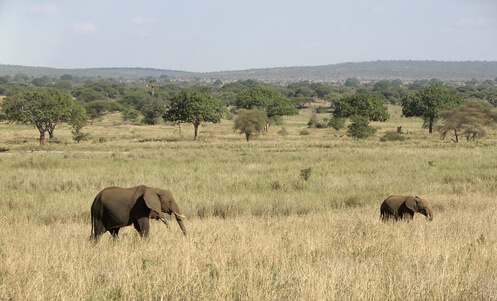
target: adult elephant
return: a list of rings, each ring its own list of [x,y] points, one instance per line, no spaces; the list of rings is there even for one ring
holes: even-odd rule
[[[112,236],[116,237],[121,227],[128,226],[132,224],[142,237],[147,237],[149,232],[150,225],[149,220],[150,218],[163,221],[169,227],[163,213],[174,214],[175,217],[182,231],[186,236],[186,230],[182,220],[184,217],[181,213],[175,200],[171,192],[167,190],[152,188],[143,185],[130,188],[110,187],[106,188],[99,192],[95,198],[91,207],[91,214],[92,230],[91,239],[98,241],[99,237],[108,230]]]
[[[380,216],[383,221],[391,219],[399,220],[402,219],[413,219],[414,213],[416,212],[421,214],[427,217],[430,222],[433,218],[433,214],[430,206],[427,201],[417,196],[395,196],[390,196],[383,201],[380,208]]]

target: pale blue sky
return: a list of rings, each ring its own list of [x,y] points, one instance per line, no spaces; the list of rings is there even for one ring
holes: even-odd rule
[[[58,68],[140,67],[204,72],[276,67],[324,65],[337,63],[403,59],[457,61],[480,60],[497,61],[497,0],[248,0],[244,1],[232,0],[87,0],[83,1],[69,0],[0,0],[0,64],[53,67]]]

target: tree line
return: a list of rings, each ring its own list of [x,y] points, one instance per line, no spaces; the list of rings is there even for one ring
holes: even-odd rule
[[[332,112],[332,117],[326,125],[311,119],[308,126],[342,128],[345,124],[345,119],[350,118],[349,134],[357,138],[366,138],[375,132],[369,125],[369,121],[386,121],[389,117],[386,104],[401,104],[404,117],[420,117],[424,119],[431,134],[434,129],[435,120],[441,120],[445,123],[439,130],[443,137],[453,131],[457,142],[460,133],[475,139],[485,134],[484,128],[493,121],[493,109],[497,104],[497,81],[480,81],[473,79],[458,85],[448,85],[437,79],[421,80],[404,84],[401,80],[383,80],[365,83],[351,77],[341,84],[327,84],[304,81],[281,86],[247,80],[225,83],[219,80],[210,85],[202,85],[187,83],[172,83],[167,76],[156,79],[152,77],[144,78],[137,81],[125,82],[113,79],[91,80],[82,80],[69,75],[64,75],[57,79],[46,77],[30,79],[20,75],[12,77],[6,76],[0,77],[0,95],[6,96],[1,104],[0,118],[8,121],[32,124],[39,129],[41,145],[45,142],[45,132],[52,138],[57,123],[68,122],[73,128],[73,138],[79,142],[87,137],[80,129],[111,112],[122,112],[123,122],[153,124],[167,121],[175,124],[190,123],[194,125],[194,140],[197,136],[200,124],[206,122],[218,122],[223,118],[236,115],[235,129],[246,135],[247,141],[257,135],[266,124],[281,122],[282,116],[297,114],[299,110],[318,100],[328,105],[318,107],[317,110]],[[480,113],[478,118],[468,118],[467,112],[474,114],[476,109]],[[457,108],[458,112],[445,112]]]

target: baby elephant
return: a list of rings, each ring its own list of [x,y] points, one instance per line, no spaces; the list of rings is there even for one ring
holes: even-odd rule
[[[429,221],[433,220],[433,214],[431,209],[427,201],[417,196],[390,196],[384,200],[380,208],[380,218],[384,221],[391,219],[399,220],[402,219],[413,219],[414,213],[417,212],[422,214],[426,216]]]
[[[106,188],[99,192],[95,198],[91,207],[92,234],[91,238],[96,242],[102,234],[108,231],[116,238],[120,229],[121,228],[132,224],[142,237],[148,237],[150,226],[149,219],[162,220],[168,227],[168,224],[163,213],[174,215],[182,231],[186,236],[186,230],[183,221],[184,216],[181,213],[171,191],[162,189],[152,188],[143,185],[130,188],[110,187]]]

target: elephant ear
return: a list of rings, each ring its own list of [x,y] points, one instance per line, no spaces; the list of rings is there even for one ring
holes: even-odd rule
[[[416,199],[417,198],[412,197],[408,197],[405,202],[407,208],[408,208],[414,211],[414,212],[418,212],[418,203]]]
[[[161,209],[161,202],[159,196],[156,192],[155,189],[149,188],[147,189],[146,189],[143,196],[146,206],[150,209],[156,212],[160,216],[158,217],[163,217],[163,215]]]

